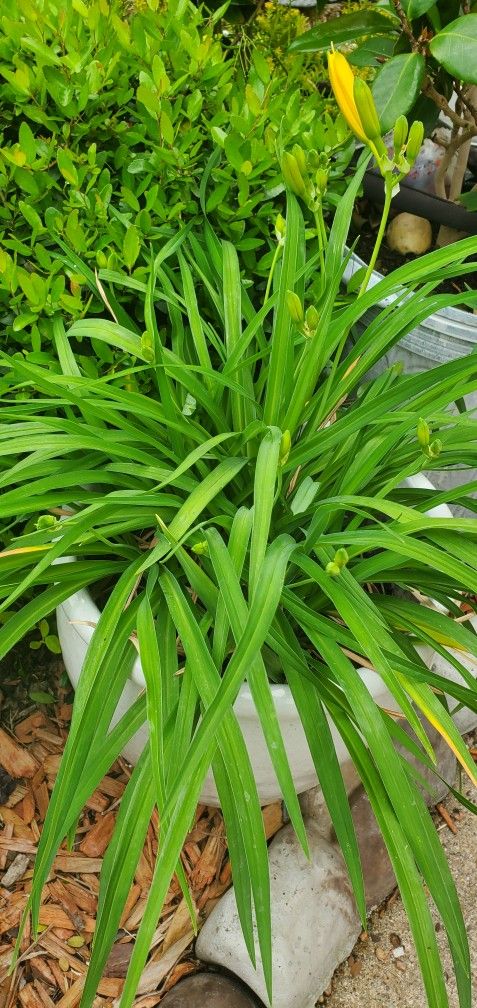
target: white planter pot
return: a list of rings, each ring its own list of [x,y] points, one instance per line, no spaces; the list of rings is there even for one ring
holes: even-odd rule
[[[75,689],[80,677],[87,650],[100,615],[99,610],[88,591],[83,590],[76,593],[57,608],[58,633],[61,644],[65,666],[70,680]],[[300,719],[288,686],[272,684],[271,688],[297,793],[301,793],[317,785],[316,774]],[[281,799],[281,794],[249,688],[246,682],[241,688],[234,706],[251,760],[261,801],[265,804]],[[122,693],[112,724],[116,723],[146,687],[139,658],[137,658],[131,675]],[[368,669],[358,669],[359,673],[378,705],[395,708],[395,702],[377,673]],[[148,729],[146,724],[133,736],[122,753],[129,762],[136,763],[147,741]],[[422,646],[419,650],[426,663],[450,678],[462,681],[450,664],[445,662],[428,647]],[[201,796],[203,802],[213,805],[219,804],[213,776],[209,772]],[[349,761],[349,754],[339,734],[331,723],[331,730],[339,761],[343,764]],[[461,731],[470,730],[477,718],[468,711],[461,711],[455,719]],[[422,475],[405,481],[411,486],[432,489],[430,482]],[[449,517],[450,511],[444,504],[429,512],[440,517]],[[477,674],[477,662],[472,670]]]

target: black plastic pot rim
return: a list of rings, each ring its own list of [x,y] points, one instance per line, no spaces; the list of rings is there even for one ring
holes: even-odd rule
[[[432,223],[447,226],[471,234],[477,234],[477,212],[470,211],[456,203],[416,189],[409,185],[403,180],[400,184],[400,190],[393,200],[393,208],[402,212],[407,212],[426,219]],[[365,174],[363,186],[365,197],[380,205],[384,205],[384,183],[382,177],[376,169],[369,169]]]

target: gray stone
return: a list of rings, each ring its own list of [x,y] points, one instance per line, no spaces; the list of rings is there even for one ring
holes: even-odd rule
[[[269,849],[272,918],[273,1008],[313,1008],[318,997],[327,987],[336,966],[348,956],[360,932],[360,925],[345,865],[338,849],[325,839],[317,823],[307,822],[311,861],[305,857],[290,825],[283,828],[272,842]],[[258,949],[256,972],[250,962],[242,935],[233,888],[223,896],[203,926],[196,947],[198,957],[226,968],[238,976],[269,1006]]]
[[[170,991],[164,997],[161,1002],[162,1008],[257,1008],[259,1002],[240,985],[232,979],[213,973],[197,973],[182,980]]]
[[[296,8],[301,8],[305,9],[312,8],[316,8],[317,4],[317,0],[279,0],[279,2],[282,6],[286,6]]]

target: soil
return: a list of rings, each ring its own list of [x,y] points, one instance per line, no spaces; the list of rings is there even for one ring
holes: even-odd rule
[[[318,1000],[317,1008],[323,1005],[329,1008],[426,1008],[427,1004],[409,926],[398,889],[370,917],[367,932],[362,934],[348,960],[338,968],[327,993]],[[474,984],[477,980],[477,875],[475,869],[477,857],[477,833],[475,816],[457,804],[451,794],[441,805],[450,818],[450,827],[441,814],[433,813],[436,826],[455,879],[469,940]],[[450,1008],[458,1008],[459,1000],[444,930],[434,909],[432,909],[440,951],[443,958]],[[477,762],[477,732],[465,740]],[[471,785],[463,784],[466,795],[472,801],[477,801],[477,792]]]
[[[351,235],[353,239],[359,236],[356,252],[365,262],[369,262],[374,247],[380,219],[380,211],[377,207],[364,200],[358,203],[353,222]],[[465,304],[465,293],[467,289],[477,290],[477,267],[475,272],[468,272],[465,276],[459,277],[454,280],[448,279],[436,288],[439,293],[463,293],[463,302],[460,307],[464,310],[474,310]],[[376,265],[377,271],[385,275],[402,265],[420,257],[412,255],[402,256],[390,249],[384,238]],[[436,225],[433,229],[433,241],[437,236],[438,228]],[[473,256],[471,260],[477,263],[477,256]],[[395,215],[391,214],[390,219]]]

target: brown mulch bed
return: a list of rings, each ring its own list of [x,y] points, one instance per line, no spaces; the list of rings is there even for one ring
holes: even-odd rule
[[[0,729],[0,1008],[53,1008],[75,1008],[80,1002],[94,929],[102,859],[112,833],[120,799],[130,775],[130,766],[122,759],[117,760],[87,804],[79,824],[73,851],[60,850],[42,896],[39,934],[35,940],[27,927],[21,945],[21,955],[15,972],[9,976],[9,967],[22,913],[31,885],[33,860],[67,734],[72,709],[60,689],[58,705],[38,708],[8,729]],[[193,955],[191,922],[177,880],[173,880],[158,924],[136,1002],[137,1008],[153,1008],[182,977],[200,968]],[[197,808],[195,822],[182,851],[182,860],[201,924],[232,881],[221,814],[218,809],[201,805]],[[157,845],[158,817],[155,811],[122,917],[120,928],[94,1003],[97,1008],[117,1006],[151,881]],[[266,831],[271,838],[283,823],[281,804],[264,808]]]

